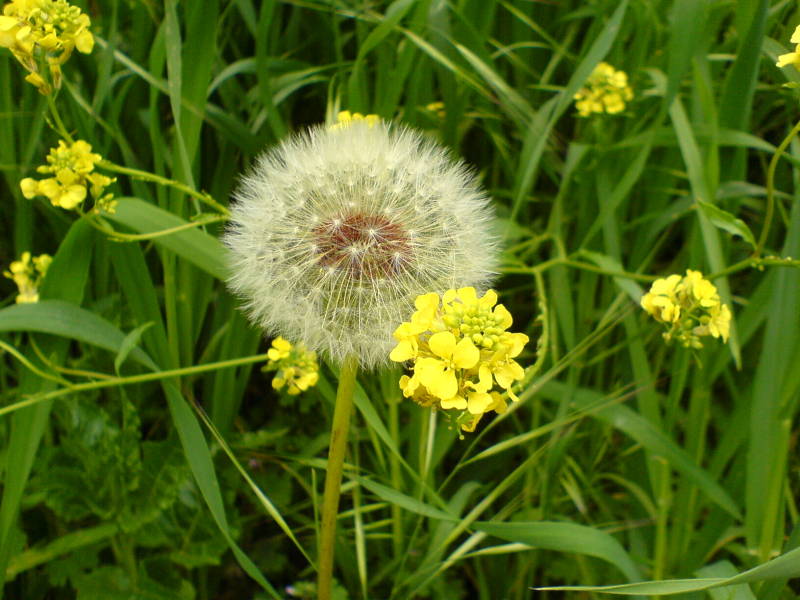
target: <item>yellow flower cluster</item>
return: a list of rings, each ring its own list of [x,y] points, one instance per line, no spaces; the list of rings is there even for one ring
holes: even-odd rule
[[[13,0],[4,6],[3,14],[0,18],[0,47],[9,48],[15,57],[29,73],[26,80],[38,88],[42,94],[48,94],[61,86],[61,67],[70,57],[74,49],[86,54],[92,51],[94,44],[94,38],[89,30],[90,20],[88,16],[82,13],[79,7],[72,6],[65,0]]]
[[[337,122],[329,128],[333,130],[340,129],[350,126],[353,122],[364,121],[371,127],[380,122],[380,116],[373,114],[363,115],[360,113],[351,113],[348,111],[342,111],[337,114]]]
[[[675,274],[655,281],[648,292],[641,298],[641,306],[658,321],[664,323],[668,329],[663,335],[666,341],[671,342],[674,338],[685,347],[702,348],[700,337],[710,335],[715,338],[721,337],[723,342],[727,342],[730,328],[731,312],[727,305],[721,303],[716,287],[698,271],[687,270],[685,277]]]
[[[445,292],[441,300],[436,292],[419,296],[415,302],[416,309],[409,322],[402,323],[393,334],[398,343],[389,356],[395,362],[410,362],[414,374],[402,376],[399,383],[404,395],[423,406],[460,411],[454,420],[460,428],[472,432],[483,415],[491,411],[503,414],[508,406],[499,391],[491,391],[495,383],[514,401],[519,400],[511,389],[513,382],[523,379],[524,369],[513,359],[520,354],[529,339],[525,334],[505,331],[512,325],[512,316],[503,305],[497,305],[497,293],[490,289],[479,299],[473,286]]]
[[[48,164],[37,167],[37,172],[53,174],[53,177],[36,181],[31,178],[25,178],[19,183],[24,196],[30,199],[36,196],[46,196],[53,205],[69,210],[74,209],[86,199],[88,187],[94,200],[95,210],[113,213],[116,205],[112,194],[104,194],[105,188],[116,180],[93,171],[95,164],[103,159],[100,155],[91,152],[91,146],[83,140],[79,140],[69,145],[61,139],[57,147],[51,149],[46,159]]]
[[[777,67],[783,67],[794,64],[796,68],[800,67],[800,25],[798,25],[789,41],[795,45],[795,51],[793,52],[780,55],[776,64]]]
[[[16,303],[33,303],[38,302],[39,298],[38,289],[53,259],[49,255],[43,254],[32,258],[30,252],[24,252],[19,261],[13,261],[9,267],[9,270],[3,273],[4,276],[13,280],[18,288],[19,292],[16,298]]]
[[[294,346],[282,337],[278,337],[273,340],[272,345],[267,354],[269,360],[262,371],[277,371],[272,381],[272,387],[278,391],[287,385],[287,390],[290,395],[297,395],[316,384],[319,376],[319,369],[315,352],[309,351],[301,342]]]
[[[580,117],[587,117],[594,113],[601,113],[614,114],[622,112],[625,108],[625,103],[633,98],[633,93],[628,83],[627,75],[624,71],[616,70],[606,62],[600,62],[595,68],[583,87],[574,96],[576,108]]]

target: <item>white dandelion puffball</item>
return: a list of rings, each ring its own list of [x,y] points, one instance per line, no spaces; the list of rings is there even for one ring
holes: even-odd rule
[[[223,240],[231,252],[230,288],[241,297],[252,320],[270,333],[304,345],[337,362],[354,353],[366,369],[388,362],[393,330],[412,313],[417,295],[467,286],[483,288],[491,283],[498,260],[498,238],[492,229],[493,211],[473,172],[462,162],[453,159],[441,145],[411,129],[382,122],[355,121],[335,128],[318,126],[290,138],[259,157],[236,191],[230,223]]]

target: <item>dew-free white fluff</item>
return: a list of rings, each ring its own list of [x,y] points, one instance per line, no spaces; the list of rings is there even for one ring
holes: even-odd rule
[[[237,190],[224,242],[230,251],[230,288],[243,299],[249,316],[271,335],[302,343],[337,362],[354,353],[366,369],[388,361],[394,329],[410,316],[417,295],[466,286],[488,287],[497,267],[498,239],[492,228],[493,215],[488,198],[471,170],[436,142],[411,129],[380,122],[353,121],[337,128],[318,126],[290,138],[260,156]]]

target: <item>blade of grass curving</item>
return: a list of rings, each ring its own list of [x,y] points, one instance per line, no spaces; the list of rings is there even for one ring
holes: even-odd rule
[[[746,584],[739,584],[741,585],[729,586],[724,589],[714,588],[707,591],[712,600],[757,600],[750,587]],[[719,578],[732,577],[738,574],[733,564],[726,560],[723,560],[706,566],[696,571],[694,574],[702,578]]]
[[[56,335],[88,343],[118,354],[124,343],[126,335],[112,324],[98,315],[71,303],[58,300],[43,300],[37,303],[25,304],[16,304],[0,310],[0,331],[32,331]],[[151,369],[157,368],[153,360],[139,348],[133,348],[129,355],[139,363]]]
[[[312,566],[316,565],[304,548],[299,542],[291,529],[283,517],[273,503],[259,487],[242,466],[238,459],[217,428],[204,412],[201,407],[195,405],[195,411],[227,456],[236,469],[248,485],[262,506],[294,544]]]
[[[800,549],[795,549],[781,556],[761,565],[733,576],[720,578],[679,579],[606,586],[564,586],[535,588],[541,590],[575,591],[606,593],[625,595],[668,595],[705,590],[741,584],[748,584],[768,580],[800,577]]]
[[[604,531],[589,526],[566,522],[550,522],[544,521],[532,522],[520,521],[504,522],[478,521],[473,524],[473,528],[504,540],[525,544],[533,548],[590,555],[616,566],[629,581],[639,580],[640,576],[639,569],[619,542],[612,536]]]
[[[459,520],[458,516],[443,511],[374,481],[360,476],[352,477],[361,485],[369,490],[382,499],[390,503],[401,507],[411,512],[434,519],[455,522]]]
[[[249,557],[243,552],[234,539],[228,525],[221,493],[209,448],[198,422],[187,403],[173,382],[165,382],[163,386],[172,419],[178,433],[188,462],[201,493],[220,531],[225,538],[237,561],[245,572],[276,600],[281,600],[281,597]]]

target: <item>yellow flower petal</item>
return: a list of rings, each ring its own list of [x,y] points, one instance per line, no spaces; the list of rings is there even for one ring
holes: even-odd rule
[[[488,393],[484,392],[470,392],[468,395],[467,408],[470,413],[474,415],[482,414],[488,411],[490,406],[494,403],[492,396]]]
[[[452,369],[448,369],[446,364],[443,361],[426,357],[418,360],[415,369],[415,375],[418,375],[421,383],[425,386],[430,393],[441,400],[446,400],[455,396],[458,390],[458,385],[456,377]]]
[[[475,366],[480,358],[480,352],[470,338],[464,338],[458,342],[453,352],[453,356],[452,360],[454,365],[458,368],[463,369],[470,369]]]
[[[430,338],[428,342],[430,349],[435,355],[449,360],[452,356],[456,348],[456,338],[451,332],[447,331],[433,334]]]
[[[28,199],[32,199],[39,194],[39,185],[37,181],[31,178],[25,178],[20,181],[20,186],[23,196]]]
[[[403,362],[414,359],[418,351],[416,345],[409,340],[402,340],[397,345],[390,353],[390,360],[397,362]]]
[[[441,400],[440,404],[443,409],[454,409],[463,410],[467,408],[468,404],[466,399],[460,396],[454,395],[454,396],[445,400]]]

